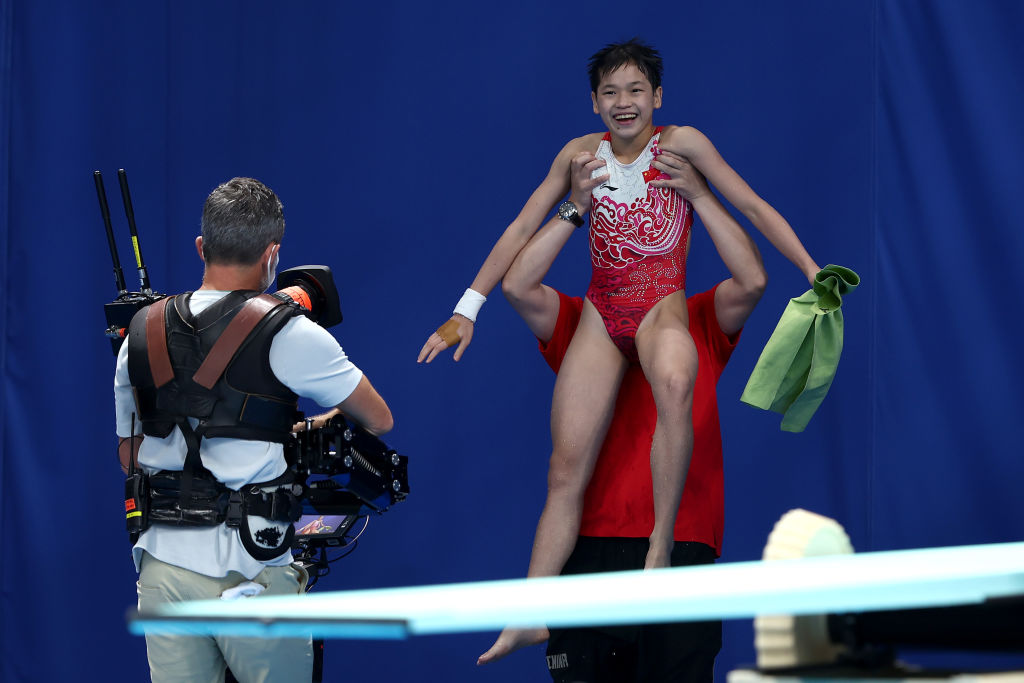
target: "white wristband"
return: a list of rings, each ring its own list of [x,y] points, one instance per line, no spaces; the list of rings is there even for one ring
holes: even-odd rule
[[[460,299],[453,312],[466,318],[473,322],[475,322],[478,313],[486,299],[486,297],[472,289],[468,288]]]

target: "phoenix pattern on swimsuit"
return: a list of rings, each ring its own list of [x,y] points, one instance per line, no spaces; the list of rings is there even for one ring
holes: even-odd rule
[[[677,246],[684,229],[690,205],[671,188],[648,188],[646,198],[627,204],[617,202],[609,197],[595,197],[591,223],[591,255],[595,266],[619,269],[635,263],[649,256],[668,253]]]

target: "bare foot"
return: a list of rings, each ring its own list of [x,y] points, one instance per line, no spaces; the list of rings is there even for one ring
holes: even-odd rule
[[[483,665],[500,659],[521,648],[541,643],[548,639],[549,635],[547,628],[541,628],[532,629],[514,629],[508,628],[504,629],[490,649],[478,657],[477,665]]]
[[[656,542],[652,538],[650,545],[645,561],[645,570],[670,567],[671,553],[674,543],[671,539],[667,544]]]

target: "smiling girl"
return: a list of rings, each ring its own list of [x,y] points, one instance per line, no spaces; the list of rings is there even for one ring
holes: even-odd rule
[[[558,374],[553,397],[551,424],[553,448],[548,475],[548,496],[537,528],[528,577],[558,575],[573,549],[578,532],[584,494],[612,414],[621,379],[629,363],[639,363],[653,391],[658,416],[651,449],[651,469],[655,507],[645,569],[669,566],[675,518],[685,481],[693,444],[691,410],[698,355],[688,330],[685,284],[692,211],[690,204],[667,185],[657,157],[665,150],[686,158],[811,282],[819,269],[784,218],[754,192],[724,160],[704,134],[689,126],[654,126],[653,113],[662,106],[662,62],[658,52],[635,39],[603,48],[589,62],[592,104],[608,131],[572,139],[557,155],[548,174],[495,245],[450,320],[429,337],[418,358],[429,362],[441,351],[458,343],[454,358],[458,360],[471,340],[475,317],[486,296],[507,271],[515,257],[556,204],[559,217],[581,227],[584,214],[591,213],[590,243],[593,272],[581,319]],[[546,628],[505,631],[479,662],[484,663],[546,638]],[[571,188],[570,200],[558,204]]]

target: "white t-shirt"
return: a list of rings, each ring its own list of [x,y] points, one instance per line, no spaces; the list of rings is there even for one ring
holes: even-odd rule
[[[331,334],[304,316],[295,316],[272,339],[269,357],[271,370],[279,381],[300,396],[308,398],[325,407],[334,407],[350,396],[364,374],[352,363]],[[251,580],[267,565],[279,566],[291,563],[290,551],[266,563],[255,561],[243,547],[237,531],[222,524],[215,527],[175,527],[156,524],[142,534],[133,551],[137,569],[143,550],[164,562],[212,577],[224,576],[230,571],[237,571]],[[199,454],[203,464],[219,481],[235,491],[246,484],[272,480],[285,472],[287,466],[280,443],[223,438],[203,438]],[[182,434],[176,426],[167,438],[145,437],[139,450],[139,463],[149,471],[183,469],[187,448]],[[128,374],[127,340],[121,347],[117,360],[114,387],[118,437],[128,437],[131,432],[131,417],[136,408]],[[197,290],[190,299],[190,310],[195,316],[226,295],[225,291]],[[136,434],[142,432],[136,419]]]

